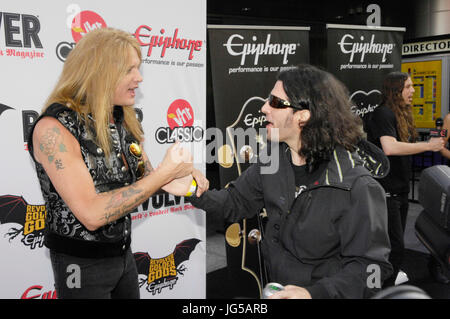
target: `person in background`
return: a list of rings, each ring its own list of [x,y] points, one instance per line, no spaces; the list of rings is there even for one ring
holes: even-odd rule
[[[447,135],[444,139],[445,143],[447,147],[443,148],[440,152],[442,156],[449,160],[448,162],[450,166],[450,145],[448,144],[449,140],[450,128],[450,113],[449,113],[444,117],[442,129],[446,129],[447,131]]]
[[[271,298],[368,298],[374,294],[392,270],[388,260],[390,250],[387,229],[387,213],[384,190],[363,165],[363,161],[356,151],[363,134],[361,120],[351,112],[348,93],[344,85],[329,73],[310,65],[301,65],[293,69],[281,72],[261,111],[267,116],[267,137],[274,143],[269,163],[258,162],[253,164],[225,189],[207,191],[200,197],[193,196],[190,200],[193,205],[204,210],[209,214],[218,214],[230,222],[253,217],[265,207],[267,214],[267,222],[261,246],[270,281],[286,286],[283,291],[275,293]],[[279,160],[279,169],[272,173],[264,173],[265,166]],[[369,284],[372,265],[377,269],[377,277],[373,285]]]
[[[443,267],[439,261],[435,257],[431,255],[428,264],[428,268],[433,278],[438,282],[446,284],[450,283],[450,279],[446,276]],[[443,138],[445,142],[445,146],[440,152],[443,157],[447,159],[447,165],[450,166],[450,146],[449,142],[450,126],[450,113],[448,113],[443,120],[440,118],[435,122],[438,123],[438,120],[443,124],[439,127],[437,124],[436,127],[438,129],[443,129],[447,130],[447,136]]]
[[[160,189],[179,195],[188,194],[194,172],[191,154],[177,143],[168,149],[161,164],[154,170],[143,147],[144,140],[142,127],[137,119],[134,108],[136,91],[143,80],[139,70],[141,59],[140,45],[130,33],[111,28],[102,28],[88,33],[79,41],[66,60],[61,75],[47,101],[42,113],[36,122],[29,137],[29,151],[35,163],[37,174],[47,209],[44,245],[49,248],[56,289],[58,298],[139,298],[138,275],[133,255],[130,248],[131,236],[131,223],[130,212]],[[75,269],[79,270],[77,280],[68,278]]]
[[[436,152],[442,150],[444,143],[442,138],[432,138],[426,142],[415,142],[417,134],[412,113],[412,102],[414,91],[413,83],[408,73],[398,72],[392,72],[385,77],[382,88],[382,100],[380,106],[376,108],[367,124],[367,136],[369,140],[382,149],[389,159],[390,165],[390,173],[384,178],[379,180],[387,195],[389,237],[391,245],[391,253],[389,259],[394,269],[393,275],[385,282],[385,286],[394,285],[404,258],[404,233],[409,205],[408,198],[410,187],[411,165],[411,155],[429,151]]]

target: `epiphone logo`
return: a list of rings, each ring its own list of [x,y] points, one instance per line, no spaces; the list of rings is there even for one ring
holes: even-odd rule
[[[243,43],[244,37],[239,34],[234,34],[230,36],[225,44],[223,44],[226,48],[229,55],[235,56],[241,56],[241,61],[240,65],[244,65],[247,56],[254,56],[254,65],[258,64],[259,57],[265,55],[283,55],[283,63],[284,65],[288,63],[288,56],[296,53],[296,48],[301,44],[291,43],[286,43],[282,44],[278,43],[271,43],[271,34],[267,34],[265,42],[256,43],[258,37],[254,36],[252,38],[253,43]]]
[[[382,62],[386,62],[386,55],[392,53],[395,44],[391,43],[375,43],[375,36],[376,35],[372,34],[369,42],[364,42],[365,39],[364,36],[359,37],[361,42],[354,41],[354,36],[350,34],[345,34],[338,43],[340,47],[341,52],[345,54],[350,54],[350,58],[349,62],[353,62],[355,54],[361,54],[359,62],[364,62],[365,54],[382,54]]]
[[[164,57],[167,49],[172,49],[185,50],[189,51],[189,55],[188,59],[192,60],[194,56],[194,51],[200,51],[202,47],[203,41],[199,40],[195,40],[184,38],[179,37],[178,33],[180,29],[176,28],[174,31],[172,36],[164,36],[166,31],[164,28],[159,31],[160,34],[152,34],[152,28],[146,25],[140,25],[136,30],[134,34],[135,37],[141,46],[148,46],[147,56],[150,57],[154,48],[159,47],[161,48],[161,52],[160,56]]]

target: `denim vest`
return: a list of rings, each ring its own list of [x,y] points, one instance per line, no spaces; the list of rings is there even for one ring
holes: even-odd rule
[[[131,242],[131,219],[129,214],[94,231],[89,231],[76,217],[57,192],[42,165],[34,159],[32,137],[34,129],[33,125],[28,142],[29,151],[35,163],[36,171],[47,210],[44,243],[48,248],[58,252],[81,257],[99,258],[122,255],[128,248]],[[94,130],[88,130],[86,124],[76,112],[60,104],[52,104],[36,121],[34,125],[45,116],[50,116],[55,118],[76,138],[80,145],[82,157],[91,176],[97,193],[107,192],[130,184],[136,181],[136,172],[138,163],[138,159],[131,155],[128,149],[131,143],[138,143],[133,136],[121,125],[123,118],[123,111],[121,107],[115,106],[114,112],[115,124],[109,124],[112,141],[112,147],[109,158],[105,157],[104,151],[96,145],[92,136]],[[123,160],[122,153],[127,161],[128,169]]]

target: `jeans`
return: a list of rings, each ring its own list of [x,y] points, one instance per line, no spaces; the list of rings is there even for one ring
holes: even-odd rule
[[[140,296],[138,282],[138,275],[135,260],[130,248],[129,248],[124,255],[116,257],[98,258],[82,258],[59,253],[50,250],[50,256],[55,282],[55,287],[58,299],[139,299]]]
[[[389,257],[389,261],[392,265],[394,270],[392,277],[387,280],[385,284],[386,286],[393,285],[404,258],[404,234],[406,223],[409,204],[408,199],[408,193],[402,193],[400,194],[393,194],[389,197],[387,197],[388,223],[388,233],[391,245],[391,252]]]

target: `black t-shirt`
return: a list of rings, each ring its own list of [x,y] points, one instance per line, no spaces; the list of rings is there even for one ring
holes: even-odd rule
[[[395,194],[409,192],[409,183],[411,172],[411,156],[407,155],[396,155],[392,156],[388,156],[390,163],[390,173],[384,178],[379,180],[380,183],[387,192]],[[385,136],[392,136],[398,140],[397,123],[394,112],[386,106],[382,105],[377,108],[371,115],[370,119],[366,123],[368,139],[371,142],[382,149],[380,141],[380,137]]]
[[[309,184],[313,183],[314,178],[313,174],[308,173],[307,167],[306,163],[305,165],[297,166],[293,164],[292,165],[294,171],[295,179],[296,192],[295,190],[295,198],[308,187]]]

